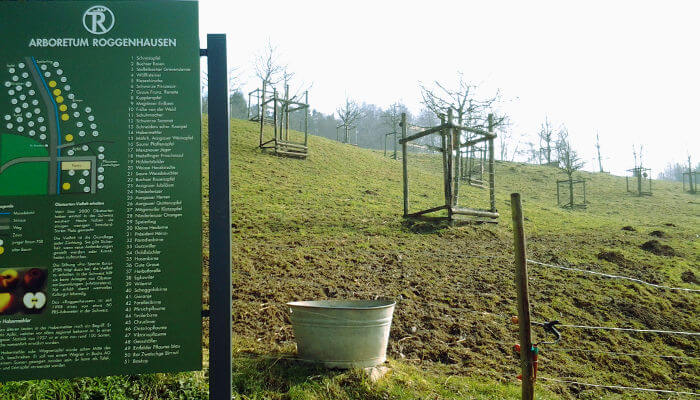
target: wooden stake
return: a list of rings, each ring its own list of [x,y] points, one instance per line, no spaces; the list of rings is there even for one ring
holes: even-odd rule
[[[404,140],[402,143],[402,151],[403,185],[403,193],[404,217],[408,216],[408,209],[409,205],[408,200],[408,183],[407,160],[407,144]],[[406,114],[402,112],[401,119],[401,129],[402,139],[406,138],[407,131],[407,127]]]
[[[694,174],[692,166],[691,156],[689,154],[688,159],[688,163],[689,171],[688,169],[689,185],[689,189],[691,194],[695,194],[696,193],[696,189],[693,181],[694,175]]]
[[[515,279],[517,290],[518,314],[522,377],[522,400],[534,400],[534,380],[533,357],[531,331],[530,309],[528,293],[528,278],[526,260],[526,245],[524,231],[524,225],[520,194],[518,193],[511,193],[511,201],[514,241],[515,263],[516,274]]]
[[[304,130],[305,134],[304,143],[305,146],[308,146],[308,126],[309,108],[308,103],[309,105],[308,95],[308,91],[309,90],[305,91],[305,104],[307,105],[305,109],[305,113]]]
[[[265,121],[265,99],[266,83],[263,79],[262,86],[262,91],[261,96],[259,99],[259,109],[260,117],[260,147],[262,147],[263,143],[264,119]]]
[[[557,205],[559,206],[561,205],[560,196],[560,186],[558,181],[556,182],[557,190]]]
[[[446,202],[448,206],[448,217],[451,222],[453,218],[452,211],[455,205],[453,176],[454,168],[454,156],[453,152],[454,146],[453,142],[454,132],[454,128],[448,127],[447,132],[443,132],[447,142],[446,144],[447,150],[446,152],[447,156],[447,174],[445,178],[447,195],[446,196]],[[453,108],[448,108],[448,115],[447,119],[448,125],[452,126],[454,122],[453,117]]]
[[[488,140],[488,147],[489,157],[488,161],[489,181],[490,210],[492,212],[496,212],[495,189],[495,181],[494,148],[494,143],[493,136]],[[493,114],[489,114],[488,119],[488,126],[489,134],[493,135],[493,118]],[[483,161],[482,163],[482,169],[483,167]]]
[[[277,94],[276,87],[273,91],[273,117],[274,133],[274,137],[275,143],[277,142],[278,138],[278,115],[277,98]]]

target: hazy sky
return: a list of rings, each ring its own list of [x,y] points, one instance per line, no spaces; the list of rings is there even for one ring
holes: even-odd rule
[[[506,100],[501,109],[511,116],[513,132],[534,135],[545,116],[568,127],[574,146],[588,163],[586,169],[595,169],[595,131],[600,134],[605,169],[620,174],[633,166],[632,145],[644,145],[645,166],[652,167],[654,176],[670,161],[684,161],[689,151],[696,161],[700,160],[700,128],[696,124],[700,92],[700,3],[695,1],[438,1],[355,0],[351,1],[238,1],[200,0],[200,23],[203,40],[206,33],[227,33],[230,65],[239,68],[246,92],[260,86],[253,74],[253,61],[270,39],[294,73],[297,82],[314,83],[310,93],[311,107],[330,114],[344,101],[345,96],[384,107],[400,99],[415,113],[421,108],[418,82],[454,82],[460,70],[468,81],[480,84],[486,94],[499,88]]]

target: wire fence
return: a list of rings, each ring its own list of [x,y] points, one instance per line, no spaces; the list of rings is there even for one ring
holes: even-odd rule
[[[540,377],[542,380],[579,386],[584,386],[616,390],[627,390],[668,394],[681,395],[700,396],[700,393],[688,392],[676,391],[664,389],[658,389],[637,387],[614,385],[606,385],[596,384],[567,380],[544,377]]]
[[[526,263],[566,271],[591,275],[602,278],[623,280],[655,288],[688,293],[699,293],[700,289],[667,286],[644,281],[640,279],[626,276],[601,272],[573,267],[541,262],[527,259]],[[615,385],[610,385],[582,382],[566,379],[560,379],[545,377],[540,377],[541,380],[574,386],[579,386],[611,390],[625,390],[651,393],[694,396],[700,396],[700,393],[650,388]],[[681,335],[693,337],[700,337],[700,332],[695,332],[653,329],[644,329],[604,326],[594,326],[575,324],[557,324],[556,327],[576,329],[633,332],[647,334]],[[700,357],[656,354],[645,354],[607,351],[593,351],[585,349],[559,348],[547,346],[548,350],[568,353],[573,352],[578,352],[592,354],[602,354],[616,356],[655,357],[668,359],[691,360],[698,360]]]
[[[623,352],[603,351],[578,348],[564,348],[548,347],[548,351],[551,351],[565,353],[570,353],[577,352],[589,354],[599,354],[611,356],[649,358],[665,358],[669,359],[692,360],[700,360],[700,357],[689,356],[669,355],[646,353],[629,353]]]
[[[700,289],[696,289],[679,287],[674,287],[656,284],[644,281],[640,279],[619,275],[605,273],[589,270],[546,263],[528,259],[527,263],[558,269],[594,275],[606,278],[626,280],[649,286],[661,289],[675,290],[696,293],[700,293]]]

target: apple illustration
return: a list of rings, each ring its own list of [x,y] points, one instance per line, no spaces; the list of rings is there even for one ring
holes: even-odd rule
[[[46,296],[43,292],[39,292],[33,293],[28,291],[23,298],[23,303],[25,307],[28,311],[38,311],[42,309],[46,304]]]
[[[25,287],[30,290],[36,290],[40,289],[43,285],[46,279],[46,274],[44,270],[37,268],[31,268],[24,274],[23,278],[23,282]]]
[[[0,293],[0,315],[12,314],[14,308],[15,298],[13,294],[9,293]]]
[[[13,269],[8,269],[0,272],[0,291],[7,291],[12,289],[18,285],[19,279],[19,275],[17,271]]]

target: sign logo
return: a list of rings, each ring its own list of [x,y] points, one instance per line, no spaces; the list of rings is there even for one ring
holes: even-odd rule
[[[115,21],[114,15],[110,9],[104,6],[93,6],[86,10],[83,16],[83,25],[88,32],[97,35],[101,35],[107,33],[113,28]]]

